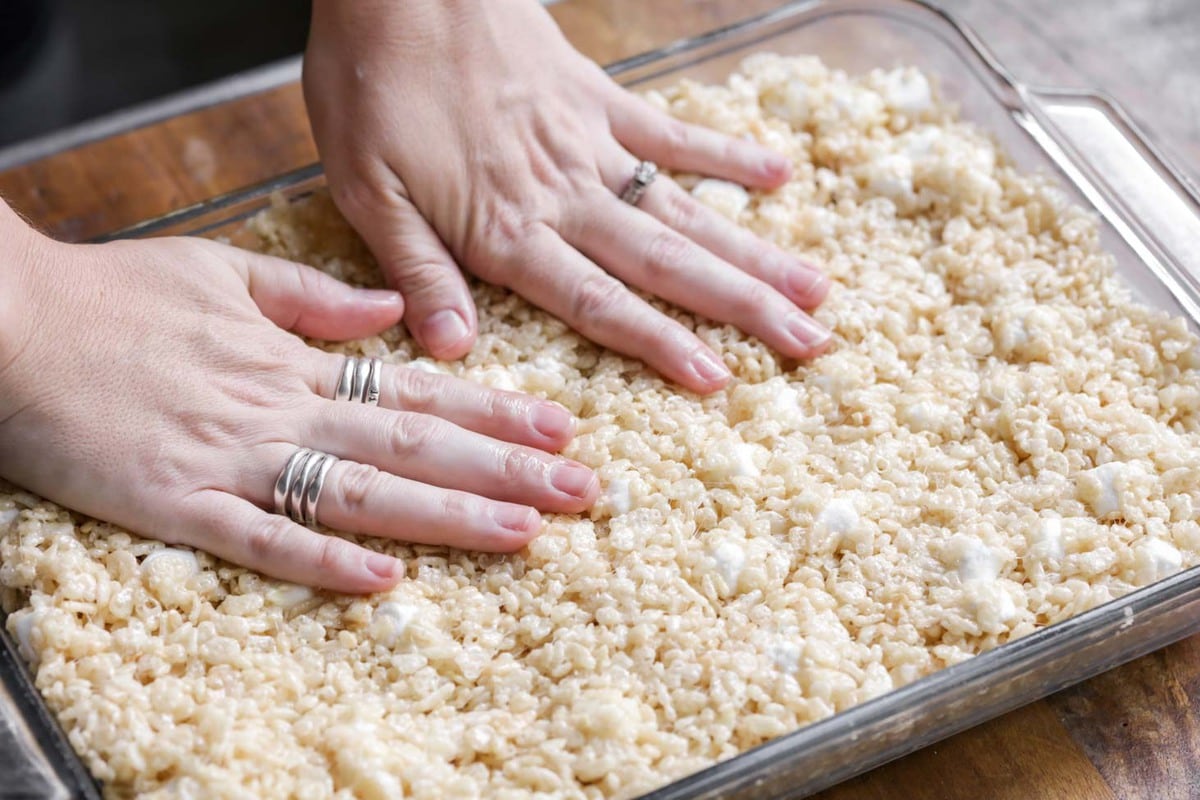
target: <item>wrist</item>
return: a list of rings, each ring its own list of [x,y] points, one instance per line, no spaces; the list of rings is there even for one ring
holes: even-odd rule
[[[412,52],[428,52],[428,48],[453,47],[461,43],[469,49],[475,38],[462,36],[467,29],[480,24],[494,15],[512,13],[501,7],[528,6],[542,11],[541,2],[534,0],[382,0],[313,0],[310,39],[334,37],[343,41],[356,51],[375,43],[386,41],[388,45],[415,48]]]
[[[1,199],[0,202],[0,287],[0,377],[19,351],[26,334],[27,313],[37,266],[45,260],[53,242],[36,231]]]

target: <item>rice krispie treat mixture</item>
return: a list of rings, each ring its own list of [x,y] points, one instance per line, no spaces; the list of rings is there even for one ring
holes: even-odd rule
[[[1133,303],[1099,246],[1096,225],[1045,180],[1018,174],[989,139],[934,100],[927,77],[908,69],[850,77],[809,58],[751,58],[725,86],[680,85],[651,99],[679,117],[763,141],[793,156],[796,177],[779,191],[762,195],[722,181],[678,177],[695,195],[759,234],[822,263],[837,283],[816,317],[837,332],[832,351],[811,363],[791,363],[735,330],[669,309],[721,354],[737,377],[728,389],[706,399],[684,394],[637,363],[589,344],[550,316],[502,290],[474,283],[482,336],[464,363],[432,364],[400,329],[343,349],[552,398],[580,416],[580,434],[567,453],[599,469],[607,493],[587,518],[549,518],[544,535],[514,556],[488,556],[375,540],[366,542],[406,560],[409,576],[386,597],[339,597],[279,583],[209,557],[132,536],[12,489],[0,491],[0,580],[9,629],[36,670],[38,686],[110,797],[630,797],[1200,562],[1200,355],[1184,322]],[[324,195],[252,219],[248,233],[260,250],[314,264],[353,283],[379,282],[369,255]]]

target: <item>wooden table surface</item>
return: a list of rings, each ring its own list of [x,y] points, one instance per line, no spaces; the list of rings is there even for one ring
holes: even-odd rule
[[[822,793],[821,800],[971,800],[987,798],[1096,800],[1102,798],[1198,798],[1200,787],[1200,635],[1181,642]],[[63,239],[80,241],[316,161],[299,87],[294,83],[167,120],[0,173],[0,193],[37,225]],[[1200,4],[1193,0],[1147,0],[1113,3],[1103,0],[948,0],[946,6],[982,33],[1017,76],[1042,82],[1108,88],[1188,173],[1200,173],[1200,23]],[[603,63],[773,7],[770,0],[567,0],[552,7],[554,16],[581,50]]]

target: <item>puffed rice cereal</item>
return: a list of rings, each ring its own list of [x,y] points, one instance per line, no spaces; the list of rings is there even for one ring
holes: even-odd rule
[[[737,378],[726,390],[705,399],[682,392],[636,362],[591,345],[552,317],[499,288],[471,285],[480,313],[480,341],[461,363],[438,363],[420,355],[402,329],[335,349],[529,392],[561,402],[582,420],[568,454],[597,468],[607,489],[589,516],[547,518],[545,533],[519,555],[497,556],[363,539],[406,562],[408,577],[384,597],[344,597],[280,583],[197,552],[142,539],[9,487],[0,490],[0,582],[8,629],[36,671],[37,686],[109,797],[246,798],[631,797],[1195,564],[1200,560],[1200,357],[1186,322],[1135,303],[1098,242],[1097,225],[1046,179],[1019,174],[985,134],[956,119],[923,74],[909,68],[851,77],[812,59],[760,55],[721,87],[684,83],[649,98],[679,118],[761,140],[793,158],[795,178],[770,194],[684,174],[677,178],[697,198],[769,240],[821,263],[836,284],[816,317],[837,332],[832,351],[808,364],[786,361],[750,336],[659,304],[721,354]],[[355,284],[380,282],[371,258],[324,194],[259,214],[241,234],[259,250],[313,264]]]

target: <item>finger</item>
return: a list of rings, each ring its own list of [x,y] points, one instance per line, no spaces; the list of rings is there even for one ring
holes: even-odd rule
[[[477,319],[474,304],[461,272],[439,237],[400,189],[380,189],[369,194],[375,202],[346,204],[344,212],[372,250],[389,284],[402,293],[406,306],[404,321],[409,330],[426,351],[439,359],[452,360],[464,356],[474,343],[477,331]]]
[[[340,460],[330,471],[318,501],[317,516],[319,522],[336,529],[424,544],[439,544],[486,552],[510,552],[521,548],[540,532],[541,519],[535,510],[527,506],[486,499],[466,492],[445,489],[388,474],[373,466]]]
[[[791,165],[786,157],[753,141],[730,137],[707,128],[679,121],[660,111],[639,96],[622,90],[609,109],[612,132],[616,139],[637,157],[654,161],[661,167],[719,177],[752,187],[770,189],[782,185],[791,176]]]
[[[830,281],[818,268],[775,247],[691,196],[671,180],[661,177],[653,183],[653,190],[646,193],[637,207],[730,264],[771,285],[794,303],[803,308],[814,308],[824,300],[830,288]]]
[[[428,414],[390,411],[360,404],[325,402],[318,404],[316,415],[303,440],[317,449],[380,468],[389,473],[423,483],[561,513],[577,513],[591,506],[599,494],[599,482],[592,470],[580,463],[532,448],[484,436]]]
[[[592,201],[588,224],[579,226],[577,246],[593,260],[626,282],[714,320],[731,323],[792,358],[809,358],[827,347],[832,334],[767,283],[734,267],[642,211],[603,191]],[[652,185],[647,194],[659,188]]]
[[[433,414],[461,427],[491,437],[555,452],[563,448],[574,437],[575,421],[572,415],[559,404],[518,393],[497,390],[466,380],[401,366],[384,365],[379,402],[383,408]],[[344,358],[314,350],[315,393],[322,398],[334,398]]]
[[[373,335],[398,323],[404,310],[404,303],[400,295],[393,291],[354,288],[314,268],[282,259],[246,251],[236,251],[242,255],[235,265],[245,281],[252,298],[264,315],[282,328],[307,336],[328,340],[347,340]]]
[[[618,280],[599,268],[548,228],[538,226],[529,236],[521,253],[521,269],[514,270],[509,286],[531,302],[557,316],[586,338],[616,351],[641,359],[663,375],[698,393],[706,394],[718,390],[730,380],[731,374],[723,362],[690,331],[678,322],[662,314],[631,292]]]
[[[404,574],[403,563],[389,556],[377,553],[340,538],[315,532],[293,522],[286,517],[266,512],[245,500],[217,490],[208,490],[193,496],[190,518],[189,542],[227,560],[284,580],[348,593],[365,593],[383,591],[393,586]]]

